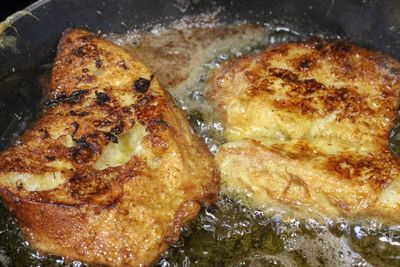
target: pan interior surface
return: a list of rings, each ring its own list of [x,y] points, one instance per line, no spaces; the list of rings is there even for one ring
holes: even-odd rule
[[[394,1],[216,1],[145,1],[120,1],[116,4],[112,1],[70,3],[54,0],[40,3],[28,8],[36,18],[29,16],[20,18],[13,23],[18,30],[18,35],[11,29],[6,30],[7,36],[17,36],[16,48],[4,47],[0,54],[4,59],[0,77],[3,85],[0,89],[0,107],[4,106],[6,111],[0,122],[0,149],[5,149],[34,119],[39,110],[46,79],[60,33],[66,28],[72,26],[84,27],[102,34],[107,38],[139,55],[147,42],[153,44],[163,56],[167,57],[166,48],[182,54],[192,51],[200,60],[182,62],[194,64],[192,76],[172,71],[172,78],[181,77],[181,81],[166,86],[180,106],[187,111],[192,127],[208,146],[211,152],[215,152],[219,144],[224,142],[222,135],[223,126],[212,114],[205,98],[208,74],[223,61],[241,55],[255,53],[268,46],[281,42],[304,40],[314,36],[326,38],[346,38],[361,45],[399,57],[400,49],[399,20],[393,11],[400,10]],[[352,222],[344,220],[319,222],[312,220],[302,221],[277,214],[273,216],[248,208],[241,203],[222,195],[216,205],[202,211],[200,217],[183,229],[182,238],[166,252],[156,265],[161,266],[376,266],[400,266],[400,228],[396,225],[391,227],[374,222]],[[44,256],[32,250],[22,236],[15,221],[1,204],[0,209],[0,266],[64,266],[69,262],[62,257]],[[63,15],[47,33],[32,35],[61,9],[77,11],[74,17]],[[202,46],[195,42],[184,45],[176,38],[177,33],[190,36],[204,43],[204,34],[209,36],[207,49],[201,51],[192,49]],[[400,149],[397,126],[391,136],[391,149],[397,153]],[[72,266],[85,266],[78,262],[72,262]],[[237,34],[239,42],[233,38],[233,31]],[[33,59],[23,65],[29,55]],[[378,17],[386,13],[384,21]],[[212,37],[225,33],[226,37]],[[110,18],[106,24],[103,18]],[[150,55],[155,51],[145,51]],[[151,65],[151,56],[148,60]]]

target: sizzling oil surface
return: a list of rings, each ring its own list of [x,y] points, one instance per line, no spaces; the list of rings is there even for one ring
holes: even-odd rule
[[[166,253],[158,264],[160,266],[317,266],[366,266],[375,265],[396,266],[400,265],[400,244],[396,240],[400,228],[381,225],[374,222],[362,223],[343,221],[333,221],[317,222],[313,220],[302,222],[292,218],[283,218],[279,215],[271,216],[247,207],[222,195],[216,205],[202,212],[201,216],[185,230],[181,240]],[[180,106],[187,111],[192,126],[214,154],[219,145],[224,142],[222,135],[223,125],[213,113],[206,99],[208,75],[223,61],[238,56],[254,53],[273,44],[290,41],[301,40],[303,37],[287,28],[245,25],[234,26],[212,25],[212,27],[192,28],[188,25],[167,29],[163,29],[140,35],[113,36],[112,40],[126,46],[153,70],[165,88],[171,92]]]
[[[223,195],[215,205],[202,211],[200,216],[190,225],[184,229],[181,239],[168,250],[159,261],[158,266],[378,266],[400,266],[400,226],[389,227],[372,222],[357,223],[345,221],[330,221],[318,222],[311,220],[301,222],[293,218],[284,218],[278,214],[271,216],[247,207]],[[145,33],[133,32],[122,35],[109,35],[109,39],[128,48],[155,72],[164,88],[170,91],[178,104],[187,111],[192,126],[213,153],[218,149],[218,145],[224,142],[222,137],[223,125],[211,111],[206,99],[208,74],[217,67],[222,61],[245,54],[253,53],[276,43],[302,39],[302,37],[286,28],[247,25],[223,26],[208,20],[201,22],[186,21],[174,24],[169,28],[157,28]],[[10,217],[4,207],[0,205],[0,266],[63,266],[68,264],[62,257],[44,257],[31,250],[22,237],[14,219]],[[391,146],[396,152],[399,145],[400,134],[393,133]],[[78,262],[72,262],[71,266],[84,266]]]

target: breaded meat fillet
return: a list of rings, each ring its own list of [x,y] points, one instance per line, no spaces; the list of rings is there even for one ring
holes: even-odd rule
[[[221,146],[216,158],[222,177],[224,190],[230,194],[240,196],[257,208],[293,211],[302,216],[321,215],[333,218],[342,217],[360,218],[373,217],[389,222],[398,223],[400,219],[400,162],[388,149],[388,135],[396,119],[400,87],[400,63],[388,57],[339,40],[333,41],[312,40],[308,42],[283,44],[267,49],[257,55],[240,58],[226,63],[215,72],[211,80],[210,97],[226,125],[224,133],[227,143]]]
[[[0,155],[0,193],[7,207],[14,213],[25,236],[33,247],[43,253],[60,255],[89,263],[117,266],[148,266],[179,237],[181,227],[198,214],[201,202],[208,206],[217,198],[219,176],[211,156],[207,149],[193,133],[183,112],[174,105],[170,95],[160,88],[158,81],[146,67],[123,49],[106,41],[87,31],[70,29],[63,34],[51,76],[51,89],[43,116],[23,135],[18,143]]]

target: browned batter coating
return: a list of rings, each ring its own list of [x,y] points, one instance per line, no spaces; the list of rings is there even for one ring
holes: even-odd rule
[[[395,59],[356,46],[344,41],[324,41],[316,39],[307,42],[283,44],[267,49],[257,55],[240,58],[226,63],[213,74],[210,97],[225,124],[224,135],[228,142],[220,147],[216,160],[221,172],[225,192],[244,197],[248,203],[263,209],[282,209],[306,216],[315,213],[333,218],[342,217],[372,217],[392,223],[400,222],[400,162],[388,149],[388,136],[396,118],[399,101],[400,81],[400,63]]]
[[[122,48],[112,44],[87,31],[71,29],[65,32],[60,42],[51,78],[51,88],[43,115],[30,129],[25,132],[18,143],[0,155],[0,194],[8,208],[14,213],[25,236],[34,248],[44,253],[60,255],[90,263],[118,266],[147,266],[156,260],[179,236],[181,227],[198,214],[201,202],[208,206],[218,197],[219,177],[211,155],[189,127],[185,114],[174,105],[170,95],[161,89],[157,80],[144,65]]]

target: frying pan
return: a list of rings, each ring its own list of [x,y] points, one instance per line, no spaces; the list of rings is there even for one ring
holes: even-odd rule
[[[225,23],[233,23],[238,21],[261,24],[267,23],[289,28],[306,38],[322,33],[347,39],[360,45],[400,58],[400,2],[395,0],[269,0],[217,0],[213,1],[199,0],[179,0],[175,1],[161,0],[103,0],[99,1],[85,0],[41,0],[24,9],[30,13],[17,13],[6,21],[13,25],[0,33],[0,40],[8,40],[8,42],[0,42],[0,150],[6,149],[34,120],[40,110],[43,92],[39,78],[48,69],[55,55],[57,43],[63,31],[69,27],[82,27],[98,33],[123,33],[135,29],[149,29],[157,24],[165,25],[184,16],[197,15],[218,10],[218,19]],[[0,265],[19,266],[39,265],[50,266],[62,260],[58,259],[48,260],[32,252],[27,248],[13,248],[11,244],[5,248],[0,246]],[[7,225],[10,229],[0,229],[0,238],[10,238],[3,242],[15,243],[22,242],[22,236],[7,237],[7,231],[17,231],[15,224],[7,222],[8,215],[0,218],[0,225]],[[28,259],[21,257],[25,253],[32,253]],[[5,213],[3,206],[0,212]]]

